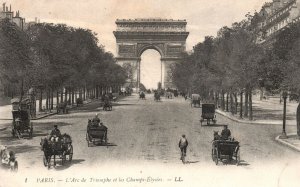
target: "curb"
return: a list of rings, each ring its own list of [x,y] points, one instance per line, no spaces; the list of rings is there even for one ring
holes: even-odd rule
[[[53,115],[57,114],[55,111],[54,113],[50,113],[36,118],[32,118],[31,120],[34,120],[32,121],[42,119]],[[4,118],[0,118],[0,120],[4,120],[2,121],[7,120],[7,121],[10,120],[14,120],[11,118],[12,119]],[[89,104],[93,102],[94,101],[89,101],[85,103],[84,102],[83,106]],[[68,109],[70,109],[70,110],[75,108],[79,108],[76,106]],[[1,127],[0,130],[1,132]]]
[[[231,120],[237,122],[245,124],[260,125],[282,125],[282,122],[278,123],[266,123],[251,121],[247,121],[238,119],[229,115],[225,113],[220,111],[217,108],[216,113],[217,113],[225,117],[226,117]]]
[[[300,148],[299,148],[296,146],[283,140],[279,138],[280,136],[279,134],[275,139],[277,142],[283,145],[287,146],[292,149],[296,151],[300,152]],[[296,134],[287,134],[287,136],[294,135]]]

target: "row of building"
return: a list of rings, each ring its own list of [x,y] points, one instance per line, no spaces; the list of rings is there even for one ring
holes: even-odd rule
[[[14,23],[22,30],[26,29],[29,25],[34,24],[39,22],[36,17],[35,20],[36,21],[26,23],[25,20],[25,18],[22,18],[19,11],[14,12],[11,8],[11,4],[9,7],[5,5],[7,4],[3,2],[2,9],[0,9],[0,20],[3,19],[7,18],[8,19],[13,23]]]
[[[268,46],[274,42],[274,36],[284,29],[290,25],[290,24],[295,23],[300,21],[300,0],[274,0],[271,2],[265,3],[262,8],[260,12],[258,14],[260,18],[259,25],[260,32],[260,36],[258,40],[258,42],[266,46]]]

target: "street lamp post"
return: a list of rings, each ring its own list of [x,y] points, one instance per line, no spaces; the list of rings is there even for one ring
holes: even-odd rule
[[[286,129],[286,107],[287,93],[285,90],[282,94],[283,99],[284,101],[283,116],[283,125],[282,136],[281,134],[280,139],[286,139],[287,137],[285,127]]]

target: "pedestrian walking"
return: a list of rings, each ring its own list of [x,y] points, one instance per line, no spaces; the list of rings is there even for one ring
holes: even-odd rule
[[[188,145],[188,140],[187,140],[185,135],[183,134],[179,141],[179,147],[181,151],[181,155],[180,159],[181,159],[184,164],[185,162],[186,152]]]

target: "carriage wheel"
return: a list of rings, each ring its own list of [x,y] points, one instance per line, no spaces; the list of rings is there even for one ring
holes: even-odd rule
[[[217,148],[215,148],[212,150],[212,154],[213,160],[214,161],[217,166],[218,164],[218,159],[219,155],[218,157],[218,152]]]
[[[89,148],[90,146],[89,141],[90,143],[89,138],[89,136],[87,132],[86,135],[86,140]]]
[[[239,148],[236,154],[236,165],[238,166],[240,162],[240,151]]]

